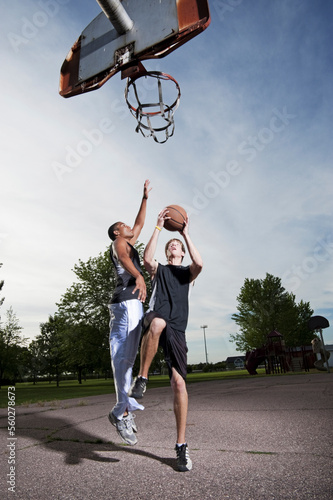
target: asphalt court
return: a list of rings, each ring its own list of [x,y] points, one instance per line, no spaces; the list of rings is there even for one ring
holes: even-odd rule
[[[115,394],[55,402],[43,405],[20,406],[16,408],[15,475],[15,493],[8,491],[10,449],[7,425],[7,409],[0,409],[1,447],[1,498],[29,500],[86,500],[123,499],[144,500],[211,499],[252,500],[309,499],[331,500],[333,496],[333,432],[333,373],[267,376],[196,383],[188,385],[189,405],[187,436],[193,467],[191,472],[181,473],[175,469],[175,426],[171,388],[149,389],[149,383],[143,401],[146,410],[136,413],[138,444],[132,447],[123,445],[107,416],[115,401]]]

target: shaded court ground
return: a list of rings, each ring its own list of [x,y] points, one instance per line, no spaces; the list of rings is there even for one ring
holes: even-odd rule
[[[107,415],[115,401],[115,394],[56,402],[42,406],[35,405],[16,407],[15,474],[15,493],[8,491],[8,481],[10,451],[7,424],[7,409],[0,409],[1,445],[0,480],[1,498],[44,500],[86,500],[123,499],[144,500],[211,499],[252,500],[309,499],[332,500],[333,493],[333,373],[280,375],[196,383],[188,385],[189,407],[187,438],[193,463],[193,470],[182,474],[175,469],[175,427],[171,388],[148,389],[143,400],[145,411],[137,412],[138,442],[134,447],[123,445],[108,420]]]

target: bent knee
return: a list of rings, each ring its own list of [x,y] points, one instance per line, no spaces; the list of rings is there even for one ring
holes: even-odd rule
[[[186,383],[182,376],[173,368],[172,371],[171,385],[174,392],[187,392],[186,385]]]
[[[157,318],[157,317],[153,319],[150,324],[150,332],[154,335],[160,335],[166,326],[166,321],[161,318]]]

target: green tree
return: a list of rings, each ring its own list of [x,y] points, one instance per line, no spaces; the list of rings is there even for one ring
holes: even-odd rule
[[[2,290],[4,283],[4,281],[2,280],[0,280],[0,291]],[[2,305],[4,301],[4,297],[0,298],[0,306]],[[3,264],[1,262],[0,264],[0,268],[1,268]],[[0,319],[1,321],[1,317],[0,315]]]
[[[24,379],[30,375],[29,365],[30,359],[30,355],[29,346],[25,345],[23,346],[16,346],[17,351],[16,356],[16,361],[14,369],[14,381],[24,381]]]
[[[284,289],[281,284],[281,279],[267,273],[265,279],[246,279],[237,298],[238,304],[237,308],[239,312],[233,315],[232,319],[236,322],[240,329],[239,333],[231,335],[231,342],[235,342],[237,351],[245,352],[260,347],[265,344],[267,335],[273,330],[277,330],[283,335],[286,345],[290,347],[309,344],[311,342],[313,335],[307,328],[307,323],[313,312],[310,307],[310,304],[302,301],[297,305],[295,301],[295,296]]]
[[[73,271],[78,279],[66,291],[58,304],[58,316],[63,320],[62,333],[62,341],[65,353],[66,363],[78,372],[79,383],[84,369],[100,370],[105,373],[110,370],[109,337],[109,326],[110,318],[108,305],[112,294],[116,286],[116,276],[109,255],[109,247],[96,257],[89,258],[87,262],[80,261],[75,265]],[[150,296],[150,279],[146,270],[142,267],[148,293]],[[142,262],[144,246],[138,242],[135,246],[138,251]],[[143,307],[148,307],[148,298]]]
[[[25,360],[25,366],[29,373],[29,374],[33,381],[34,386],[37,381],[39,375],[43,374],[44,372],[48,373],[45,369],[47,366],[47,362],[44,355],[43,348],[43,342],[36,340],[32,340],[29,345],[28,349],[28,353]]]
[[[68,288],[58,304],[58,313],[65,318],[70,320],[71,323],[78,324],[82,323],[87,324],[94,325],[98,328],[106,331],[109,320],[108,303],[110,298],[110,294],[116,283],[107,249],[103,254],[101,252],[98,257],[90,258],[85,262],[79,259],[79,263],[74,265],[73,273],[76,275],[77,281]]]
[[[20,348],[26,344],[27,339],[23,338],[20,332],[23,329],[19,326],[19,322],[11,306],[6,312],[6,321],[2,327],[2,323],[0,323],[0,389],[1,387],[3,378],[7,377],[14,380],[18,372],[19,362],[19,356]]]
[[[110,362],[108,338],[109,324],[110,319],[108,305],[112,291],[116,285],[116,281],[109,255],[109,249],[95,257],[89,258],[87,262],[80,261],[75,265],[73,271],[78,279],[66,291],[58,304],[58,314],[62,319],[63,323],[62,332],[62,340],[66,362],[69,368],[78,373],[78,381],[82,383],[82,373],[84,369],[100,369],[104,371],[110,368]]]
[[[104,339],[105,335],[101,335],[100,331],[92,325],[83,322],[77,323],[72,323],[66,322],[62,330],[62,343],[64,354],[64,358],[67,369],[78,374],[78,382],[82,384],[82,376],[85,371],[105,371],[105,362],[107,359],[107,368],[110,368],[110,361],[109,352]]]
[[[39,363],[43,368],[43,372],[51,377],[54,376],[56,380],[57,387],[59,387],[61,374],[64,368],[64,351],[62,343],[62,339],[63,321],[55,315],[53,316],[50,315],[48,321],[40,324],[41,333],[36,337],[37,347],[39,354]]]

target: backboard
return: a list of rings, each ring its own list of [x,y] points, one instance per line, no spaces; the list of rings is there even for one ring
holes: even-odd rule
[[[135,72],[139,62],[147,59],[162,58],[203,31],[210,24],[210,14],[207,0],[97,0],[103,11],[85,28],[69,52],[61,68],[60,85],[59,94],[64,97],[69,97],[97,89],[116,73],[122,71],[122,77],[129,77]]]

